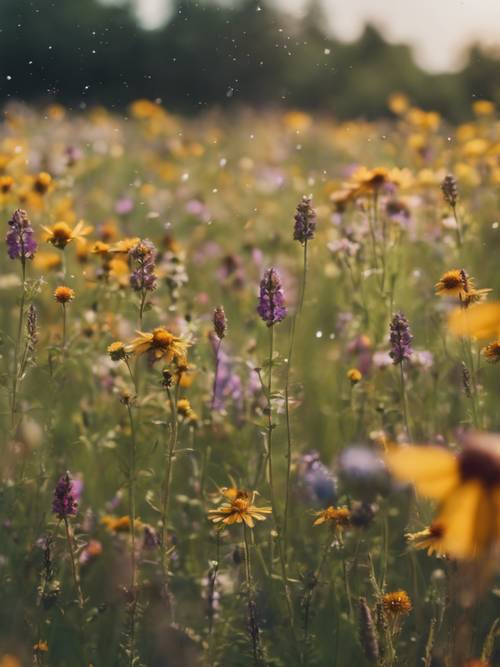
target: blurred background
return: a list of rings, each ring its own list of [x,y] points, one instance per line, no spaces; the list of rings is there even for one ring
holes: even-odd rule
[[[118,110],[135,98],[159,99],[169,110],[192,113],[211,107],[224,108],[237,105],[295,108],[327,112],[341,118],[363,117],[371,118],[387,114],[387,96],[396,90],[407,94],[417,105],[438,110],[454,122],[466,119],[473,99],[500,100],[500,2],[496,0],[421,0],[417,3],[388,0],[0,0],[0,101],[61,102],[79,110],[98,103]]]

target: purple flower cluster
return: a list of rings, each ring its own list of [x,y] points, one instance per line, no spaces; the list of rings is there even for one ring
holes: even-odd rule
[[[60,519],[64,519],[70,516],[75,516],[77,513],[78,504],[76,499],[77,495],[73,488],[73,482],[70,476],[69,472],[65,472],[60,478],[55,487],[52,506],[53,513]]]
[[[313,239],[314,237],[316,225],[316,211],[311,205],[312,197],[304,195],[296,208],[294,231],[294,240],[296,240],[303,244],[307,241]]]
[[[280,277],[276,269],[272,267],[265,271],[264,275],[260,283],[260,291],[257,312],[265,323],[269,327],[283,320],[287,316],[287,311],[284,300],[284,295]]]
[[[10,228],[6,236],[7,249],[10,259],[20,259],[24,262],[27,259],[32,259],[36,253],[37,245],[33,235],[33,229],[27,215],[26,211],[18,208],[13,214],[11,219],[8,223]]]
[[[149,291],[155,290],[157,285],[157,277],[154,271],[157,252],[156,248],[152,242],[146,239],[140,241],[130,250],[129,255],[133,260],[135,267],[130,276],[130,284],[133,289],[138,292]]]
[[[393,361],[393,364],[400,364],[405,360],[409,360],[413,352],[411,344],[413,337],[411,333],[408,321],[403,313],[399,312],[394,315],[390,325],[390,339],[391,349],[389,354]]]

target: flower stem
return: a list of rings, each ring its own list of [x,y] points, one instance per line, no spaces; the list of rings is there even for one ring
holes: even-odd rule
[[[131,431],[131,439],[129,451],[129,507],[131,542],[131,582],[130,623],[130,640],[129,663],[130,667],[134,667],[135,659],[136,610],[137,604],[137,573],[136,550],[136,502],[135,493],[136,471],[136,434],[134,421],[130,404],[127,404],[127,408]]]
[[[24,257],[21,258],[22,276],[22,288],[17,334],[14,351],[14,363],[13,384],[12,393],[11,416],[11,425],[13,429],[15,425],[15,418],[17,403],[17,393],[19,378],[20,375],[18,366],[19,348],[21,340],[22,330],[24,318],[25,294],[26,280],[26,261]]]
[[[168,520],[170,496],[173,473],[173,468],[178,438],[178,423],[177,406],[180,384],[180,376],[178,376],[174,396],[168,387],[167,392],[170,408],[170,436],[166,456],[166,463],[163,484],[163,490],[161,514],[161,529],[160,538],[161,560],[161,566],[163,578],[165,600],[168,602],[169,598],[168,587],[168,571],[169,565],[168,542]]]
[[[256,615],[256,606],[254,598],[254,588],[251,563],[246,524],[243,521],[243,532],[245,555],[245,575],[247,599],[249,632],[252,644],[252,651],[254,667],[258,667],[261,663],[262,650],[260,644],[260,635]]]
[[[409,416],[407,396],[405,374],[403,366],[403,361],[399,363],[400,369],[401,396],[401,398],[403,409],[403,414],[406,433],[409,442],[412,442],[412,438],[409,425]]]
[[[69,556],[71,563],[73,580],[77,597],[79,607],[82,609],[84,605],[84,599],[81,586],[78,568],[76,563],[72,531],[67,517],[64,517],[65,530]]]

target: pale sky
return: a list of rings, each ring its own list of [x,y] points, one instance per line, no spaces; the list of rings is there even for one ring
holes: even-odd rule
[[[435,72],[458,68],[463,50],[471,41],[479,41],[484,44],[500,46],[500,0],[323,0],[324,11],[330,19],[332,30],[336,37],[348,41],[357,38],[366,20],[382,28],[387,39],[396,42],[405,42],[413,46],[417,63]],[[168,16],[170,0],[135,0],[142,22],[148,27],[154,27]],[[307,5],[307,0],[273,0],[282,8],[299,13]]]

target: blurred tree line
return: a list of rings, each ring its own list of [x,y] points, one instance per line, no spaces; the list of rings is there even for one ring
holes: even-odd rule
[[[431,75],[416,66],[408,46],[388,44],[374,27],[368,26],[356,42],[341,43],[324,32],[326,23],[316,0],[312,0],[306,16],[302,21],[280,13],[264,0],[240,0],[230,5],[208,0],[174,0],[172,18],[165,26],[153,31],[141,29],[129,4],[102,4],[96,0],[0,0],[0,101],[16,99],[38,102],[59,101],[76,108],[97,103],[118,108],[139,97],[158,98],[171,110],[189,112],[215,105],[223,107],[236,104],[287,106],[312,110],[327,110],[341,118],[363,116],[368,118],[386,113],[386,99],[395,90],[408,94],[412,101],[424,107],[437,109],[453,120],[461,120],[469,114],[472,99],[485,98],[500,102],[500,56],[486,53],[477,45],[470,47],[467,63],[461,71],[453,74]]]

